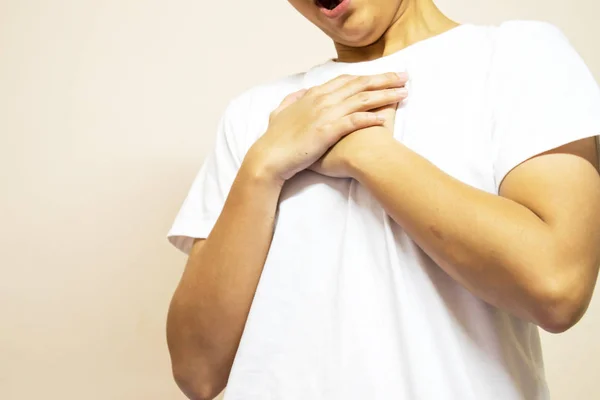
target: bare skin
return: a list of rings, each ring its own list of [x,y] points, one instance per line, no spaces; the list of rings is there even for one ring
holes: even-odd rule
[[[379,109],[390,104],[396,104],[406,96],[401,89],[406,82],[406,77],[393,73],[369,77],[341,76],[321,86],[289,95],[277,110],[272,113],[268,130],[253,146],[245,158],[216,225],[206,240],[195,242],[179,285],[172,300],[167,323],[167,335],[175,379],[183,391],[190,399],[209,399],[214,397],[225,387],[227,380],[271,241],[275,211],[282,186],[285,181],[313,164],[330,148],[344,136],[364,128],[383,125],[384,121],[368,110]]]
[[[589,305],[597,279],[600,260],[600,180],[595,140],[590,138],[570,143],[526,161],[512,170],[502,182],[499,196],[475,188],[453,178],[416,153],[392,138],[391,131],[383,127],[362,130],[341,140],[312,170],[333,177],[353,177],[371,192],[387,212],[434,261],[459,283],[486,302],[554,333],[564,332],[580,320]]]
[[[588,306],[594,288],[600,261],[600,178],[594,140],[588,139],[569,144],[527,161],[510,172],[501,185],[500,196],[494,196],[459,182],[392,138],[395,105],[405,97],[388,89],[402,87],[407,78],[390,74],[371,78],[341,77],[311,90],[290,95],[271,116],[268,130],[252,147],[244,160],[219,219],[208,238],[195,243],[170,308],[167,325],[168,342],[176,381],[189,399],[212,399],[225,387],[272,237],[274,216],[283,182],[307,167],[326,176],[355,178],[371,191],[390,215],[450,276],[487,302],[537,324],[552,332],[562,332],[578,321]],[[339,62],[352,62],[372,60],[453,28],[457,24],[442,14],[430,0],[352,0],[352,8],[346,17],[334,21],[324,18],[312,0],[288,0],[297,10],[334,40]],[[466,219],[482,221],[476,226],[457,223]],[[385,121],[377,120],[375,112],[385,117]]]
[[[393,53],[420,41],[439,34],[458,26],[456,22],[445,16],[435,5],[432,0],[352,0],[349,12],[341,18],[332,20],[325,17],[314,4],[314,0],[287,0],[292,6],[333,40],[338,55],[337,60],[343,62],[358,62],[376,59]]]

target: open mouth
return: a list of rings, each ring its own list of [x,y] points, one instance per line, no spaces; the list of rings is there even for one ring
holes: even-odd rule
[[[333,10],[339,5],[342,3],[342,0],[315,0],[316,4],[320,7],[324,8],[328,10]]]

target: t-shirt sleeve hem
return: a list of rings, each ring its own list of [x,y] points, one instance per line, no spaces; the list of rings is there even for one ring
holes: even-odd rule
[[[541,154],[572,142],[588,138],[595,138],[597,146],[599,144],[597,136],[600,135],[600,123],[596,126],[588,129],[582,130],[580,134],[567,137],[556,136],[543,142],[540,142],[534,147],[525,148],[520,151],[516,151],[509,157],[505,157],[501,163],[497,163],[495,167],[495,175],[496,191],[499,192],[500,187],[504,179],[513,169],[530,159]]]
[[[201,218],[181,220],[174,223],[167,235],[168,242],[188,256],[196,239],[206,239],[214,226],[218,217],[212,216],[201,217]]]

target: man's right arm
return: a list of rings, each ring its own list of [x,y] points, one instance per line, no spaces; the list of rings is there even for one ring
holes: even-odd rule
[[[405,85],[408,76],[391,72],[379,75],[358,77],[342,75],[322,85],[288,95],[270,115],[268,129],[249,150],[232,185],[220,215],[207,239],[196,243],[192,249],[184,273],[172,300],[167,323],[167,337],[175,379],[182,390],[190,399],[211,399],[220,393],[226,384],[272,239],[276,210],[283,182],[316,162],[334,145],[345,136],[362,129],[383,124],[385,119],[372,110],[398,103],[407,95],[397,89]]]
[[[170,306],[167,322],[167,338],[175,380],[189,399],[211,399],[218,395],[225,387],[271,242],[277,205],[283,182],[270,177],[249,153],[239,171],[229,193],[221,214],[207,239],[196,241],[190,253],[187,264]]]

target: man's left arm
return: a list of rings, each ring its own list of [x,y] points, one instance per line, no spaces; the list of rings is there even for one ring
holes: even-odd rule
[[[345,159],[348,174],[357,180],[375,196],[388,213],[430,257],[454,279],[486,302],[536,324],[550,332],[562,332],[570,328],[582,317],[590,302],[600,263],[600,180],[595,140],[591,138],[574,142],[530,159],[513,169],[501,183],[499,196],[479,190],[448,175],[433,164],[388,135],[371,134]]]

